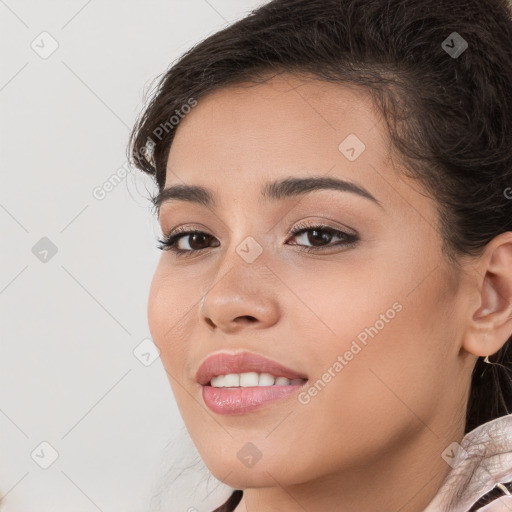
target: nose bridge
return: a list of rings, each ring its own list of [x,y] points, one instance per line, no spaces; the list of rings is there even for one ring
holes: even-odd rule
[[[264,261],[268,259],[269,242],[270,238],[264,230],[264,216],[257,214],[262,210],[254,205],[250,205],[240,199],[234,202],[227,216],[229,229],[228,240],[229,238],[229,246],[224,256],[222,265],[230,268],[234,266],[241,267],[241,270],[248,272],[265,268]],[[252,212],[256,212],[253,216]]]
[[[205,293],[201,302],[200,314],[202,319],[222,329],[230,329],[249,319],[253,322],[258,321],[267,326],[275,322],[279,313],[279,308],[276,295],[276,289],[272,274],[267,267],[264,246],[251,235],[243,237],[232,235],[230,246],[224,255],[216,274],[215,281]]]

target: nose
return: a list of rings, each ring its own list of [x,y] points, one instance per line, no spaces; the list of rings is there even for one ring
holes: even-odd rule
[[[244,328],[253,328],[257,329],[270,327],[277,322],[280,314],[275,283],[272,272],[259,271],[267,268],[259,266],[257,271],[254,265],[241,262],[234,265],[223,274],[203,297],[199,310],[202,321],[206,322],[210,329],[219,329],[227,333],[235,333]]]

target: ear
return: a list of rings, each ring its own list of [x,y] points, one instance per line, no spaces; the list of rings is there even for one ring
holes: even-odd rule
[[[499,351],[512,335],[512,232],[509,231],[501,234],[493,239],[488,245],[484,253],[479,259],[477,265],[473,265],[474,274],[476,278],[474,281],[475,285],[472,291],[475,295],[475,302],[479,307],[475,310],[470,312],[469,324],[464,341],[463,347],[469,352],[478,356],[489,356]]]

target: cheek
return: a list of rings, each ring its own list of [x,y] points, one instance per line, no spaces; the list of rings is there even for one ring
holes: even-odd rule
[[[308,403],[296,407],[293,424],[301,433],[302,439],[307,440],[309,448],[303,455],[311,458],[306,467],[320,473],[328,468],[355,467],[363,461],[377,460],[388,451],[403,445],[404,440],[418,431],[422,422],[429,424],[429,420],[435,413],[440,394],[446,384],[438,372],[443,353],[435,348],[441,343],[442,328],[431,328],[436,324],[426,317],[425,305],[403,300],[403,308],[388,322],[377,323],[380,313],[385,313],[392,302],[385,298],[382,302],[361,310],[354,304],[346,309],[331,325],[337,334],[337,341],[330,342],[310,354],[310,360],[321,356],[321,361],[313,363],[316,369],[310,387],[318,390]],[[357,333],[367,333],[366,345],[357,339]],[[319,452],[323,454],[321,463],[317,461]],[[325,438],[331,441],[326,449]],[[344,362],[340,363],[338,356],[344,357]],[[350,361],[346,353],[352,354]],[[377,333],[370,327],[377,327]]]
[[[187,330],[189,312],[193,299],[186,297],[176,285],[179,281],[176,276],[164,271],[162,265],[158,265],[152,280],[149,292],[147,308],[147,314],[148,324],[153,341],[160,351],[160,356],[167,372],[179,379],[188,378],[184,374],[185,349],[186,343],[190,336]]]
[[[353,391],[347,398],[356,413],[358,409],[370,421],[374,416],[390,427],[394,424],[413,425],[418,422],[418,416],[425,420],[434,414],[440,397],[449,379],[447,372],[449,361],[445,358],[449,345],[454,343],[455,339],[449,315],[450,305],[443,297],[442,289],[443,283],[433,280],[430,284],[418,289],[412,294],[383,294],[381,299],[374,299],[368,310],[373,313],[362,315],[356,306],[348,312],[356,321],[356,329],[345,330],[349,336],[345,340],[354,340],[361,348],[343,370],[346,381],[352,385],[344,387]],[[390,308],[391,304],[399,305],[397,309]],[[351,352],[350,347],[344,347]]]
[[[310,347],[311,368],[315,368],[314,381],[320,380],[317,394],[305,408],[311,408],[311,438],[315,429],[329,430],[333,438],[356,438],[364,432],[380,441],[399,430],[404,434],[411,428],[417,428],[420,416],[424,421],[434,413],[438,399],[449,379],[449,365],[446,356],[450,345],[456,342],[455,324],[450,315],[453,298],[447,293],[441,272],[435,272],[417,286],[433,265],[421,265],[421,258],[410,259],[409,264],[383,265],[392,261],[384,258],[369,265],[354,266],[335,279],[316,274],[315,296],[310,292],[307,300],[319,318],[313,322],[314,326],[301,324],[302,341]],[[330,421],[322,425],[314,419],[321,416],[320,411],[329,411]],[[371,432],[377,423],[379,431]],[[302,297],[302,290],[295,290]]]

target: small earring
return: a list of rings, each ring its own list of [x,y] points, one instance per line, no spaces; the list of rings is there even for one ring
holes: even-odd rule
[[[486,357],[485,355],[484,362],[490,364],[494,364],[490,362],[488,358],[489,356],[487,355]]]

